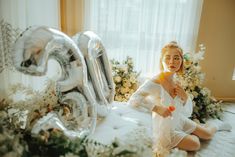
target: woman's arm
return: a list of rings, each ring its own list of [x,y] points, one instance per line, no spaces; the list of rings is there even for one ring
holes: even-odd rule
[[[157,105],[158,102],[157,99],[151,98],[150,94],[149,92],[138,90],[140,91],[135,92],[131,97],[129,101],[128,101],[131,106],[137,108],[144,108],[148,111],[151,112],[155,105]]]
[[[131,106],[141,110],[143,109],[148,111],[149,112],[155,112],[164,117],[171,116],[171,112],[169,111],[167,107],[161,105],[161,99],[160,95],[161,89],[159,85],[155,84],[150,82],[151,83],[147,83],[140,87],[131,97],[129,101],[129,103]]]
[[[161,105],[155,105],[152,110],[154,112],[165,118],[165,117],[172,116],[172,114],[170,110],[166,107]]]

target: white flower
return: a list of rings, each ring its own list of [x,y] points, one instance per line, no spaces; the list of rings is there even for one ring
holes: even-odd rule
[[[194,67],[196,71],[196,72],[200,72],[201,71],[201,67],[199,66],[194,66]]]
[[[198,124],[200,124],[200,121],[198,119],[194,119],[192,120]]]
[[[194,91],[193,90],[192,95],[196,98],[198,95],[198,93]]]
[[[133,83],[131,87],[131,90],[132,88],[135,92],[136,91],[138,87],[137,83]]]
[[[211,93],[209,89],[205,87],[204,87],[201,92],[204,96],[208,95],[209,97]]]
[[[132,83],[136,83],[137,81],[136,77],[132,74],[130,77],[130,82]]]
[[[126,100],[127,98],[128,100],[131,95],[128,93],[126,93],[125,96]]]
[[[120,95],[115,95],[115,100],[118,101],[122,101],[122,96]]]
[[[133,63],[132,59],[130,58],[127,59],[127,64],[128,64],[132,65]]]
[[[74,154],[70,152],[68,153],[67,153],[63,156],[59,156],[62,157],[79,157],[79,156]]]
[[[126,73],[128,72],[128,67],[125,65],[121,65],[117,66],[119,70],[120,71]]]
[[[127,102],[129,100],[126,98],[122,98],[122,102]]]
[[[119,76],[114,76],[114,81],[117,83],[121,82],[122,78]]]
[[[131,87],[131,82],[128,80],[124,81],[123,82],[123,86],[126,87]]]
[[[200,73],[198,76],[201,82],[203,82],[205,77],[205,74],[204,73]]]
[[[128,92],[129,92],[130,89],[127,87],[121,87],[120,91],[123,95],[124,94]]]
[[[132,94],[136,91],[134,89],[130,89],[129,93]]]
[[[113,67],[112,71],[113,77],[114,82],[116,86],[115,91],[116,92],[114,101],[115,100],[118,101],[127,101],[131,95],[132,94],[133,94],[138,87],[137,82],[138,84],[137,77],[138,76],[134,70],[133,72],[133,65],[132,58],[128,57],[124,63],[122,64],[121,65],[118,61],[112,60]]]
[[[188,85],[190,88],[194,88],[194,84],[191,82],[190,81]]]
[[[199,51],[199,52],[194,54],[192,59],[194,63],[195,62],[198,62],[203,59],[205,58],[203,57],[205,52],[206,51]]]
[[[194,83],[195,85],[199,85],[200,83],[199,79],[197,78],[195,78],[195,82]]]
[[[191,61],[185,61],[184,63],[184,67],[187,68],[188,68],[192,65]]]

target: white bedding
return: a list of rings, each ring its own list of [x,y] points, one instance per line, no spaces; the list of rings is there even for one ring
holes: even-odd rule
[[[225,111],[223,116],[222,120],[231,124],[232,128],[233,127],[231,132],[222,131],[215,134],[212,140],[208,141],[202,141],[201,145],[201,149],[197,152],[192,152],[188,154],[188,157],[235,157],[235,113],[235,104],[234,103],[232,104],[224,104]],[[232,113],[230,112],[234,112],[234,113]]]

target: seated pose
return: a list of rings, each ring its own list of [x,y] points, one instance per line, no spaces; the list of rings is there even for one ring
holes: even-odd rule
[[[217,121],[220,123],[212,123],[208,125],[201,126],[188,118],[192,115],[193,107],[192,101],[185,91],[175,79],[177,74],[182,74],[183,70],[183,52],[181,48],[175,42],[171,42],[162,49],[160,61],[160,67],[161,73],[149,80],[144,83],[131,97],[129,101],[129,105],[138,109],[143,109],[152,112],[153,138],[153,151],[158,154],[164,154],[172,148],[177,147],[184,150],[189,151],[195,151],[200,149],[200,143],[199,138],[206,140],[211,139],[217,130],[230,130],[231,126],[226,125],[220,121]]]

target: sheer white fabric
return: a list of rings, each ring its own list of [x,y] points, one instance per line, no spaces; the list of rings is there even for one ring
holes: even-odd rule
[[[204,0],[101,0],[86,0],[85,5],[84,30],[91,30],[96,32],[104,42],[108,55],[110,59],[114,58],[118,60],[124,60],[128,56],[132,57],[137,71],[141,71],[143,75],[152,76],[158,72],[159,66],[159,57],[161,48],[167,43],[173,40],[178,42],[186,52],[193,52],[195,48],[203,1]]]
[[[59,18],[60,20],[59,7],[59,0],[49,0],[51,1],[45,0],[0,0],[0,20],[3,19],[7,22],[11,24],[14,28],[19,28],[23,30],[30,26],[35,25],[43,25],[55,28],[60,28],[60,23]]]
[[[168,94],[160,84],[155,83],[151,80],[144,83],[132,96],[129,101],[129,105],[139,110],[143,110],[143,108],[149,112],[152,112],[152,108],[156,105],[161,105],[168,106],[173,103],[176,108],[174,112],[172,112],[172,117],[165,118],[161,116],[154,112],[152,113],[153,139],[153,148],[154,152],[162,152],[170,149],[174,147],[182,140],[184,136],[193,132],[196,126],[194,122],[188,119],[192,114],[193,108],[192,100],[189,97],[184,106],[181,99],[177,95],[174,99]]]
[[[7,94],[10,84],[14,84],[21,83],[25,85],[25,86],[29,86],[36,90],[42,90],[48,77],[53,78],[58,77],[61,71],[58,63],[51,60],[48,65],[48,72],[46,77],[40,77],[25,75],[19,72],[9,70],[7,60],[11,59],[12,48],[17,36],[16,33],[10,33],[15,29],[19,29],[23,31],[28,27],[34,25],[43,25],[55,28],[60,28],[59,15],[59,0],[25,0],[0,0],[0,21],[3,20],[7,23],[11,24],[11,26],[8,25],[7,31],[1,27],[0,34],[1,37],[0,42],[0,60],[1,66],[0,70],[4,69],[0,74],[0,94],[3,95]]]

